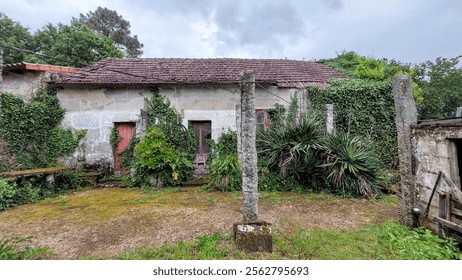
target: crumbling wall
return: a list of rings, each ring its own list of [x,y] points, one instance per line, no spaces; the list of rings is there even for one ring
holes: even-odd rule
[[[50,79],[50,73],[41,71],[26,71],[22,73],[7,72],[3,74],[3,92],[7,92],[20,97],[25,101],[29,101],[36,97],[37,93],[48,90],[48,82]]]
[[[75,165],[77,160],[81,159],[88,163],[95,163],[102,160],[107,161],[113,164],[113,152],[109,141],[111,130],[116,122],[135,122],[138,135],[142,134],[143,123],[141,114],[144,107],[144,99],[152,96],[147,88],[138,88],[129,87],[114,89],[91,89],[77,88],[57,89],[57,95],[61,105],[66,111],[62,126],[79,130],[87,130],[83,145],[66,164]],[[217,140],[221,133],[228,130],[236,131],[236,106],[240,101],[240,90],[238,85],[231,85],[201,86],[175,86],[159,88],[161,94],[165,96],[170,100],[171,104],[183,117],[183,125],[187,126],[189,121],[197,121],[212,120],[212,139]],[[288,106],[289,104],[266,91],[269,90],[284,99],[289,101],[294,96],[297,89],[279,89],[275,87],[270,87],[265,89],[256,88],[256,101],[255,108],[260,109],[266,109],[273,108],[276,103]]]
[[[461,185],[459,174],[460,171],[458,165],[456,147],[454,139],[462,139],[462,127],[435,127],[417,126],[412,129],[411,136],[413,159],[413,173],[415,186],[418,192],[417,198],[423,212],[429,201],[431,193],[437,179],[439,171],[443,171],[457,186]],[[438,214],[438,206],[439,200],[436,194],[432,200],[430,211],[427,219],[422,217],[421,222],[436,230],[436,223],[431,222],[431,217]]]

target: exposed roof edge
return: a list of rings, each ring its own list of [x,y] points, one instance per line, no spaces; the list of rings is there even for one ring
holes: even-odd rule
[[[74,73],[79,71],[79,69],[77,68],[61,66],[48,65],[40,64],[29,63],[25,62],[20,62],[22,63],[17,63],[7,64],[3,65],[3,72],[6,72],[16,70],[21,70],[40,71],[57,72],[70,73]]]

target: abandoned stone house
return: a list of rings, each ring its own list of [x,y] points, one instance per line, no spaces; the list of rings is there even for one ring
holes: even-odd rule
[[[298,97],[302,109],[306,106],[305,87],[310,86],[326,87],[332,78],[345,78],[344,75],[323,64],[305,61],[266,59],[190,59],[168,58],[140,58],[136,59],[106,59],[80,70],[64,67],[45,66],[22,63],[4,66],[3,72],[4,82],[3,91],[17,94],[28,100],[34,97],[35,93],[45,87],[47,82],[52,89],[56,93],[61,105],[66,111],[63,127],[87,131],[81,146],[66,163],[74,167],[82,163],[93,163],[108,162],[117,170],[121,168],[117,155],[115,159],[110,142],[111,129],[116,128],[122,138],[117,149],[119,151],[125,148],[133,134],[142,135],[146,128],[143,113],[146,98],[151,96],[150,88],[157,88],[159,92],[170,100],[171,104],[183,117],[183,126],[192,125],[197,136],[196,166],[204,163],[209,152],[209,148],[206,139],[218,139],[222,132],[236,129],[236,106],[239,102],[240,90],[238,81],[240,70],[254,70],[256,78],[256,99],[257,121],[262,125],[268,125],[268,117],[266,110],[272,108],[278,103],[286,107],[294,96]]]
[[[454,119],[432,121],[421,121],[416,124],[411,125],[411,136],[414,184],[417,194],[417,200],[421,208],[425,208],[429,205],[428,219],[423,222],[430,223],[428,226],[436,229],[436,224],[433,217],[443,215],[440,202],[440,194],[445,191],[449,191],[449,186],[442,179],[440,184],[436,185],[440,172],[457,188],[461,190],[462,176],[462,118],[456,118]],[[453,210],[451,211],[457,214],[445,219],[451,222],[462,225],[462,211]],[[460,208],[460,205],[454,204],[452,208]],[[435,188],[437,190],[432,199],[432,193]]]

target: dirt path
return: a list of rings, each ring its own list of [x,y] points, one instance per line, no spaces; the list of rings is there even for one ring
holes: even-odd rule
[[[163,191],[145,192],[133,189],[106,188],[79,192],[33,204],[19,206],[0,212],[0,235],[31,237],[34,244],[52,248],[55,259],[73,259],[86,255],[96,255],[108,258],[113,257],[122,252],[143,245],[154,246],[181,240],[193,240],[198,236],[215,232],[231,233],[232,224],[241,220],[241,203],[239,193],[213,193],[205,192],[198,188],[182,188],[179,192]],[[327,196],[286,193],[263,194],[259,207],[261,219],[272,223],[274,234],[284,231],[289,233],[300,228],[310,229],[315,228],[342,229],[355,228],[371,224],[378,224],[384,221],[397,218],[397,207],[395,203],[377,202],[355,199],[338,199]]]

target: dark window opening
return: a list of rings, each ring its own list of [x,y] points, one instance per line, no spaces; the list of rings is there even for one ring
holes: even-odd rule
[[[256,119],[257,129],[262,129],[263,131],[267,131],[269,128],[270,121],[268,112],[266,110],[262,109],[257,109],[256,112]]]
[[[462,186],[462,139],[458,139],[454,141],[456,146],[456,150],[457,156],[456,154],[457,159],[457,163],[459,174],[459,181]]]

